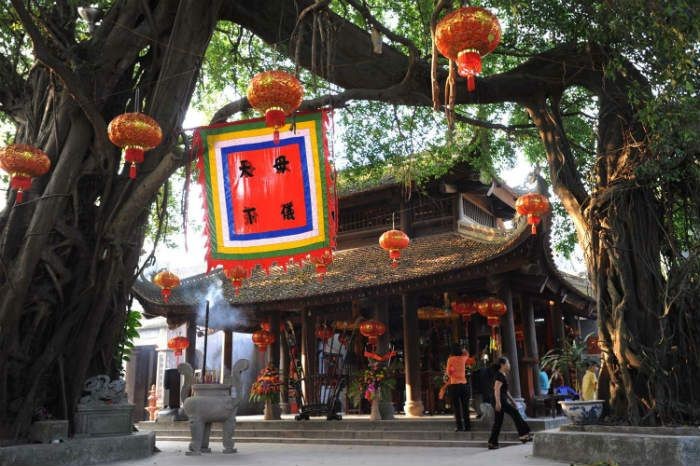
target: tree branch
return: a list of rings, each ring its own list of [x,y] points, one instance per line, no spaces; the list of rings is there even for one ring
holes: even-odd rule
[[[71,94],[85,113],[93,128],[95,135],[95,144],[100,151],[107,146],[107,126],[100,113],[85,93],[83,88],[82,81],[65,64],[52,54],[21,0],[10,0],[33,43],[36,58],[59,76]]]
[[[528,124],[506,125],[485,121],[473,118],[457,113],[455,113],[455,120],[463,123],[484,128],[503,131],[510,134],[521,134],[537,127],[533,124]]]

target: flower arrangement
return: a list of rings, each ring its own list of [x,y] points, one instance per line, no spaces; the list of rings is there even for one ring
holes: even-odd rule
[[[388,400],[391,396],[391,392],[395,386],[395,379],[392,377],[393,371],[390,366],[373,362],[353,380],[348,390],[349,395],[356,405],[360,404],[362,398],[371,401],[378,397]]]
[[[281,381],[277,370],[272,364],[268,364],[259,374],[256,380],[251,387],[249,397],[249,401],[253,402],[268,401],[275,403],[279,402]]]

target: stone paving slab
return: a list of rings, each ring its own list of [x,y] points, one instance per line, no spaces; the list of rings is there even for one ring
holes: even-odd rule
[[[212,453],[196,457],[184,456],[187,446],[186,442],[160,442],[156,443],[161,452],[142,460],[108,463],[111,466],[262,466],[411,466],[437,465],[442,466],[482,466],[486,465],[511,466],[567,466],[569,464],[532,457],[532,444],[512,446],[491,451],[484,448],[468,448],[392,447],[311,445],[284,445],[247,443],[237,445],[238,453],[227,455],[221,453],[221,444],[211,443]]]

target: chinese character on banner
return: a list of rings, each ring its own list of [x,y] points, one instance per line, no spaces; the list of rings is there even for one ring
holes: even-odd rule
[[[291,260],[298,263],[310,256],[314,258],[323,256],[335,247],[336,226],[336,204],[327,149],[325,133],[329,117],[325,111],[297,114],[295,130],[280,131],[279,145],[273,142],[273,128],[266,127],[264,118],[198,128],[194,136],[194,143],[198,150],[200,181],[203,187],[208,237],[207,265],[209,270],[219,266],[229,269],[239,266],[244,267],[249,277],[252,269],[259,265],[266,270],[273,264],[284,266]]]

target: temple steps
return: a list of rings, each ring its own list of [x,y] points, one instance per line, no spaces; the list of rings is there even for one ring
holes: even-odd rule
[[[307,421],[284,420],[278,421],[254,421],[238,420],[234,438],[236,442],[245,443],[255,442],[262,443],[362,445],[383,446],[467,447],[485,448],[491,426],[482,425],[478,420],[473,420],[473,430],[469,432],[454,432],[454,420],[447,418],[437,419],[433,418],[401,419],[390,421],[370,421],[366,419],[345,419],[341,421],[328,421],[321,419],[314,419]],[[142,422],[138,424],[139,431],[150,430],[155,432],[157,441],[190,441],[189,423],[185,420],[172,423]],[[517,433],[506,424],[499,440],[502,446],[512,445],[519,443]],[[221,424],[215,423],[212,427],[210,442],[216,443],[221,441]]]

